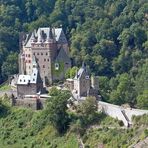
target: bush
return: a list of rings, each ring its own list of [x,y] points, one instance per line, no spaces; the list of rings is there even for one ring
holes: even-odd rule
[[[119,120],[118,123],[121,127],[125,125],[124,124],[123,121]]]

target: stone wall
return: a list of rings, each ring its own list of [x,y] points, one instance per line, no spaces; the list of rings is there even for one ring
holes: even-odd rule
[[[126,127],[127,125],[128,127],[128,122],[122,113],[120,107],[116,105],[110,104],[105,102],[99,101],[98,106],[98,110],[103,112],[108,115],[114,118],[118,118],[117,119],[122,121]]]
[[[144,110],[129,108],[124,108],[120,106],[111,104],[101,101],[99,101],[98,104],[98,111],[101,111],[110,116],[114,118],[118,118],[117,119],[122,121],[124,124],[124,125],[128,127],[128,126],[132,124],[132,116],[138,116],[146,114],[148,114],[148,110]]]
[[[26,108],[30,108],[34,110],[37,110],[38,108],[38,106],[37,99],[33,98],[28,98],[26,99],[16,99],[13,105],[16,106],[21,106]]]
[[[14,106],[18,106],[28,108],[35,110],[37,110],[44,109],[46,105],[46,98],[39,98],[41,99],[37,98],[39,99],[35,98],[25,98],[23,99],[13,99],[12,102],[13,107]]]
[[[36,84],[32,84],[28,85],[17,85],[17,94],[18,98],[22,98],[23,96],[27,94],[30,95],[36,95],[37,91],[37,87]]]

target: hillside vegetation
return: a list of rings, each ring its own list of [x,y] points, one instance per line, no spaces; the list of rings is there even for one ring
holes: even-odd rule
[[[79,0],[7,0],[1,0],[0,3],[0,74],[0,83],[7,79],[10,74],[17,73],[18,69],[17,61],[19,49],[19,32],[23,31],[28,32],[43,26],[51,26],[58,27],[62,25],[68,39],[70,46],[70,52],[71,56],[74,60],[73,65],[80,66],[83,60],[89,66],[92,73],[100,76],[100,93],[105,101],[118,104],[128,103],[133,106],[145,109],[148,109],[148,58],[148,30],[147,32],[148,24],[148,4],[147,0]]]
[[[69,96],[67,92],[62,92],[55,90],[57,91],[52,91],[52,98],[49,100],[47,100],[47,107],[43,110],[39,111],[35,111],[19,107],[11,107],[9,103],[9,98],[6,96],[0,99],[0,147],[5,148],[10,148],[8,147],[17,148],[73,148],[78,148],[80,143],[80,139],[82,140],[86,148],[96,148],[100,145],[110,148],[127,147],[140,141],[145,139],[148,135],[148,129],[147,131],[148,123],[148,116],[146,115],[139,117],[134,117],[133,122],[134,124],[132,128],[128,129],[124,128],[122,122],[111,118],[101,113],[97,113],[96,105],[92,98],[88,98],[81,104],[77,107],[75,112],[71,112],[67,107],[67,100]]]

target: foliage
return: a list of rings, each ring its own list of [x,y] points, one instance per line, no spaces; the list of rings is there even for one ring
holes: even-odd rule
[[[0,146],[5,148],[6,147],[14,147],[12,148],[19,147],[54,147],[61,148],[61,145],[63,148],[67,147],[76,148],[78,147],[78,143],[75,134],[71,133],[67,136],[66,134],[61,136],[60,136],[55,128],[50,125],[49,126],[49,122],[47,122],[43,124],[42,120],[48,120],[42,116],[45,114],[41,112],[35,112],[31,110],[27,109],[17,108],[11,108],[11,112],[6,116],[2,118],[0,118],[0,125],[1,129],[0,136]]]
[[[74,66],[74,67],[68,69],[65,74],[65,78],[74,78],[74,75],[75,77],[77,70],[78,72],[78,67]]]
[[[145,0],[123,0],[125,1],[117,0],[116,1],[110,0],[78,0],[80,1],[72,0],[34,0],[14,1],[2,0],[0,4],[0,84],[7,79],[9,75],[13,74],[18,72],[17,58],[17,54],[19,50],[19,32],[26,31],[28,32],[41,27],[51,26],[58,27],[62,25],[70,44],[70,54],[73,59],[73,64],[79,67],[83,60],[90,68],[91,72],[102,77],[101,81],[109,84],[101,84],[101,88],[100,92],[104,100],[110,102],[119,104],[126,103],[136,107],[143,107],[143,105],[139,105],[139,98],[143,97],[144,92],[147,91],[147,77],[148,45],[147,20],[148,2]],[[60,72],[61,74],[63,68],[58,71],[55,71],[58,77]],[[73,77],[73,73],[70,76],[70,72],[67,72],[67,77]],[[125,87],[127,84],[127,90]]]
[[[89,124],[96,119],[97,111],[98,105],[95,97],[87,97],[86,100],[79,105],[78,104],[77,111],[76,109],[78,115],[82,122],[82,124],[87,125]]]
[[[56,93],[51,95],[53,96],[48,100],[47,105],[47,107],[45,111],[45,114],[48,115],[47,117],[50,123],[60,132],[62,132],[66,130],[68,125],[69,117],[68,119],[67,106],[67,101],[70,97],[70,94],[68,92],[64,91],[65,92],[60,91],[59,90],[57,94],[57,91],[53,91]]]
[[[142,116],[133,116],[133,118],[132,118],[134,126],[138,126],[142,125],[147,127],[148,125],[148,115],[146,114]]]
[[[49,90],[49,95],[52,96],[57,96],[59,94],[59,90],[54,86]]]
[[[80,112],[76,113],[76,112],[72,113],[68,111],[65,105],[69,96],[68,92],[62,92],[58,90],[58,94],[53,94],[51,98],[47,102],[48,104],[46,110],[37,111],[33,111],[29,109],[14,107],[9,107],[4,104],[4,98],[0,103],[0,125],[1,129],[0,134],[0,147],[41,147],[74,148],[78,148],[78,142],[77,135],[79,134],[81,137],[85,146],[92,147],[92,148],[96,147],[100,144],[106,147],[127,147],[134,143],[136,138],[137,141],[144,139],[147,135],[147,115],[137,117],[133,117],[134,127],[129,129],[125,129],[119,126],[118,121],[101,113],[97,114],[96,115],[95,121],[92,125],[92,122],[88,123],[86,127],[82,122],[82,116],[79,115],[83,113],[83,115],[87,121],[86,117],[87,115],[89,119],[93,119],[89,117],[94,117],[96,110],[95,100],[92,98],[87,98],[87,99],[80,108]],[[7,108],[7,113],[3,112],[4,106]],[[65,127],[70,129],[65,131]],[[91,128],[91,126],[94,125],[94,128]],[[60,128],[60,133],[58,132]],[[91,111],[91,113],[88,112]]]
[[[0,86],[0,91],[4,91],[9,90],[11,89],[10,85],[9,85],[5,84],[7,85]]]
[[[9,98],[6,94],[2,97],[0,97],[0,118],[3,117],[7,116],[8,113],[9,115],[10,107],[10,102]]]
[[[59,66],[59,69],[55,69],[55,64],[56,63],[52,64],[52,70],[55,76],[59,77],[61,74],[62,72],[63,74],[64,68],[64,62],[58,62]]]
[[[137,105],[139,108],[148,109],[148,90],[146,91],[144,91],[143,94],[139,95],[137,98]]]

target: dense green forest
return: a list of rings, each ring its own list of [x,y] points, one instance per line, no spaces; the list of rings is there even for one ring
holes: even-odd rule
[[[89,66],[92,73],[99,76],[100,89],[100,93],[105,101],[119,104],[128,103],[133,106],[141,108],[148,109],[148,34],[148,4],[147,0],[73,0],[1,0],[0,3],[0,84],[11,74],[17,73],[18,69],[17,59],[19,50],[19,32],[23,31],[28,32],[40,27],[53,26],[58,27],[62,25],[68,39],[70,47],[70,53],[76,66],[80,66],[83,60]]]

